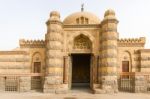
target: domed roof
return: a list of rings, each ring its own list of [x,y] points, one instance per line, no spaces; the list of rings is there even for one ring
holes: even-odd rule
[[[82,12],[77,12],[70,15],[64,19],[63,23],[65,24],[74,25],[72,24],[77,24],[77,19],[82,17],[87,19],[88,20],[88,24],[100,24],[101,21],[100,20],[97,16],[89,12],[81,11]]]

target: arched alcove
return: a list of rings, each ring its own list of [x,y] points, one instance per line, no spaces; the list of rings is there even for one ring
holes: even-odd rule
[[[91,50],[92,48],[92,44],[89,38],[86,36],[82,34],[80,34],[80,35],[74,38],[74,40],[73,49],[84,50]]]
[[[42,71],[42,61],[41,54],[39,52],[35,52],[32,56],[32,67],[31,72],[34,73],[41,73]],[[34,76],[32,77],[31,78],[31,90],[41,90],[42,88],[42,77],[40,76]]]
[[[41,73],[41,69],[42,69],[41,65],[42,59],[41,58],[41,54],[39,52],[35,52],[32,57],[32,68],[31,72],[34,73]]]
[[[121,65],[122,71],[123,72],[132,72],[132,66],[131,53],[128,51],[124,51],[122,55],[121,61],[122,67]]]

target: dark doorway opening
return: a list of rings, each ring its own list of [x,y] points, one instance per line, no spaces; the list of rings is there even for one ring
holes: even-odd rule
[[[90,88],[90,70],[91,58],[91,54],[72,54],[72,88]]]

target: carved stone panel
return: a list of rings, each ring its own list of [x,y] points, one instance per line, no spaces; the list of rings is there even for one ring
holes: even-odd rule
[[[74,40],[74,44],[73,49],[81,49],[81,50],[85,49],[85,50],[89,49],[90,51],[91,47],[91,44],[92,46],[91,42],[88,37],[87,37],[83,35],[81,35],[77,36]]]

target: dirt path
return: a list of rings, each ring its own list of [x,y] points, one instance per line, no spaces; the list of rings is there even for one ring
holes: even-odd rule
[[[40,93],[34,92],[32,93],[0,93],[0,99],[150,99],[150,93],[148,94],[149,93],[144,94],[140,93],[136,94],[138,93],[134,94],[136,93],[126,93],[110,94],[93,94],[86,92],[78,92],[74,93],[74,92],[66,94],[50,94]]]

